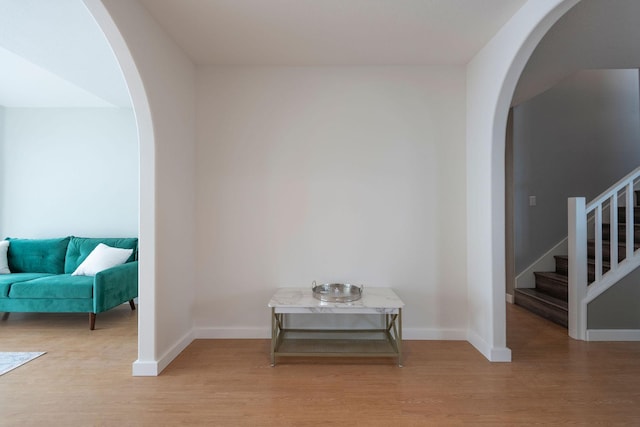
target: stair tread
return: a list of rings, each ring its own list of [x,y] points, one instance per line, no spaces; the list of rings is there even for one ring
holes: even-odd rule
[[[514,292],[523,294],[547,304],[551,305],[559,309],[564,311],[568,311],[568,302],[551,296],[545,293],[540,292],[532,288],[517,288]]]
[[[553,256],[557,259],[562,259],[567,261],[568,263],[568,255],[555,255],[557,256]],[[610,262],[605,260],[603,260],[602,263],[603,267],[608,268],[610,268]],[[595,260],[592,258],[588,258],[587,262],[589,263],[587,264],[595,265]]]
[[[560,282],[565,285],[567,285],[568,281],[568,276],[560,273],[554,272],[535,272],[533,273],[537,276],[545,276],[545,277],[553,279],[555,281]]]

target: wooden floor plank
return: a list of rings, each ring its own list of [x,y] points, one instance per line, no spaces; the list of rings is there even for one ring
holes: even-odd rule
[[[286,359],[271,368],[268,340],[196,340],[157,378],[131,377],[131,365],[137,355],[137,314],[126,305],[98,316],[96,331],[88,331],[85,315],[45,314],[13,314],[0,324],[0,351],[47,351],[46,355],[0,377],[0,426],[86,426],[90,425],[121,426],[204,425],[215,426],[309,426],[338,425],[358,426],[491,425],[569,424],[640,425],[640,343],[588,343],[571,340],[564,329],[508,303],[508,344],[513,353],[513,363],[489,363],[467,342],[437,341],[405,341],[405,367],[399,369],[392,359]]]

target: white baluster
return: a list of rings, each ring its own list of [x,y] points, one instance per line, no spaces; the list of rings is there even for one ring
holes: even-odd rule
[[[633,180],[626,185],[626,229],[626,260],[630,260],[633,255],[634,251],[634,213]]]
[[[618,264],[618,231],[619,227],[618,218],[618,194],[617,192],[611,197],[610,206],[610,271],[615,270]]]
[[[598,281],[602,278],[602,257],[603,253],[602,242],[602,204],[598,204],[595,210],[594,228],[595,226],[595,280]]]

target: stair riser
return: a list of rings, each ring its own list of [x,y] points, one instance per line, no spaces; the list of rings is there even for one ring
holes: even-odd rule
[[[546,304],[542,301],[517,292],[516,291],[514,300],[515,304],[521,306],[534,313],[553,322],[565,327],[568,327],[568,314],[566,310],[550,305]]]
[[[620,224],[618,228],[618,238],[619,242],[626,242],[626,227],[624,224]],[[610,224],[603,224],[602,236],[603,240],[610,240]],[[636,242],[640,241],[640,226],[634,224],[634,241]]]
[[[558,274],[567,275],[568,277],[568,260],[565,258],[556,258],[556,271]],[[591,262],[588,265],[588,280],[591,284],[595,279],[595,264]],[[603,266],[603,274],[609,271],[609,266]]]
[[[536,278],[535,282],[536,286],[536,290],[547,294],[559,299],[568,300],[568,289],[567,284],[542,275],[535,274]]]
[[[556,257],[555,260],[556,267],[555,271],[559,274],[568,275],[568,259]]]

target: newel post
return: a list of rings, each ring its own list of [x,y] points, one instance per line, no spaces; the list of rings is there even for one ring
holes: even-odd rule
[[[586,303],[584,303],[587,291],[588,276],[587,265],[587,229],[586,206],[585,198],[568,198],[568,256],[569,260],[568,273],[568,327],[570,337],[580,340],[586,340]]]

